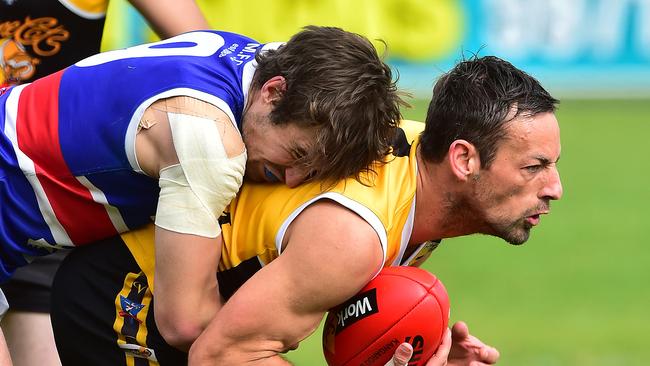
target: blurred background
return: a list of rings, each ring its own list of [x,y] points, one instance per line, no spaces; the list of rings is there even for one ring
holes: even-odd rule
[[[562,131],[562,158],[559,164],[565,191],[563,199],[553,205],[551,215],[544,217],[525,246],[515,247],[493,238],[477,236],[445,240],[424,266],[445,282],[452,304],[451,321],[465,320],[474,334],[501,351],[501,365],[648,365],[647,335],[650,330],[650,245],[649,234],[650,165],[650,0],[204,0],[198,2],[214,28],[244,33],[262,42],[286,40],[306,24],[338,26],[385,42],[387,59],[400,76],[400,87],[413,95],[412,108],[403,111],[407,118],[423,121],[431,88],[438,76],[463,57],[491,55],[502,57],[536,77],[561,103],[558,114]],[[139,15],[122,0],[111,0],[103,49],[114,49],[155,39]],[[287,357],[298,365],[324,365],[318,332]],[[385,46],[375,43],[382,52]]]

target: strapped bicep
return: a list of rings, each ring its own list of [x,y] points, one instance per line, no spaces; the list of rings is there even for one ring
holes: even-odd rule
[[[164,99],[164,111],[170,114],[191,116],[214,121],[221,139],[226,155],[231,158],[241,154],[245,149],[243,141],[240,133],[226,113],[217,107],[207,102],[186,96],[180,96],[171,98]],[[159,104],[156,108],[163,108]]]
[[[160,170],[159,184],[161,189],[156,217],[156,225],[171,231],[215,238],[220,232],[218,219],[224,209],[236,195],[242,183],[245,169],[246,154],[240,134],[225,114],[209,104],[187,97],[178,97],[169,99],[165,106],[171,132],[173,144],[179,163],[165,167]]]

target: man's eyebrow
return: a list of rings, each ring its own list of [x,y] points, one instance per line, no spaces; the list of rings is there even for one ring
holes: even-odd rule
[[[554,162],[552,161],[548,158],[544,156],[539,156],[540,155],[532,157],[537,160],[543,165],[548,165],[552,163],[556,163],[560,160],[560,156],[558,156],[558,157]]]

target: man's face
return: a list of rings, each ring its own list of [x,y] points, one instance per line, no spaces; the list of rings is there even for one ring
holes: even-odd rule
[[[494,160],[488,169],[482,169],[474,178],[475,188],[473,204],[477,214],[482,215],[486,228],[484,233],[500,237],[512,244],[522,244],[529,238],[531,228],[540,222],[540,215],[550,213],[550,200],[559,200],[562,195],[562,187],[556,164],[560,155],[560,135],[558,123],[553,113],[543,113],[530,117],[518,117],[506,127],[508,137],[500,143]]]
[[[298,127],[292,123],[280,125],[275,125],[270,122],[267,113],[250,110],[244,117],[243,137],[247,150],[246,178],[258,182],[282,182],[291,187],[295,187],[301,183],[308,177],[308,173],[296,165],[296,160],[303,156],[310,147],[315,138],[315,131]]]

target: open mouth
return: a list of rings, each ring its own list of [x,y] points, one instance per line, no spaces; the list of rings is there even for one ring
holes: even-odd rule
[[[535,214],[537,215],[532,215],[527,217],[526,220],[530,225],[535,226],[539,224],[540,220],[540,214]]]

